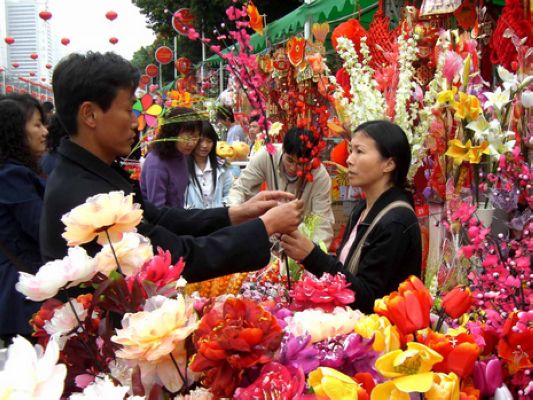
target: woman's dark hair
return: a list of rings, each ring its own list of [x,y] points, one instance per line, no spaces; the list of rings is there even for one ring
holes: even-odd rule
[[[45,118],[43,110],[39,102],[28,94],[10,94],[0,98],[0,164],[4,164],[7,160],[12,159],[16,160],[20,162],[37,173],[41,172],[38,163],[38,159],[32,152],[28,143],[25,125],[33,115],[36,109],[39,113],[44,124]]]
[[[167,111],[163,118],[163,124],[156,139],[166,139],[175,138],[182,132],[200,132],[202,128],[202,121],[200,116],[192,109],[183,107],[175,107]],[[176,147],[176,141],[155,141],[152,146],[152,150],[162,159],[168,159],[176,156],[179,152]]]
[[[46,139],[46,144],[47,150],[52,152],[56,150],[60,143],[62,137],[67,136],[67,133],[57,115],[53,115],[49,122],[48,127],[48,135]]]
[[[216,119],[218,120],[222,120],[226,121],[228,120],[232,123],[236,122],[235,121],[234,115],[233,111],[229,108],[225,106],[218,106],[216,109]]]
[[[89,52],[85,55],[73,53],[61,60],[54,70],[52,81],[56,111],[66,131],[71,135],[77,134],[77,114],[82,103],[88,101],[96,103],[104,112],[108,110],[120,89],[128,89],[133,94],[138,85],[140,73],[130,62],[118,55],[110,52],[104,54],[96,52]]]
[[[215,130],[210,122],[206,121],[202,121],[201,138],[209,139],[213,141],[213,146],[208,156],[211,166],[213,173],[212,172],[213,186],[213,192],[216,187],[217,179],[218,159],[216,154],[216,150],[217,146],[218,136]],[[187,160],[188,166],[189,175],[195,185],[201,190],[201,186],[198,180],[195,170],[195,161],[193,155],[189,155]]]
[[[411,149],[406,135],[402,128],[397,125],[386,120],[375,120],[366,122],[358,126],[353,133],[362,132],[375,141],[379,152],[384,159],[391,158],[395,161],[396,167],[392,174],[391,179],[394,185],[401,188],[405,188],[407,183],[407,175],[411,162]]]
[[[291,128],[285,135],[283,139],[283,152],[290,155],[294,155],[298,157],[310,157],[312,148],[318,143],[318,138],[315,138],[312,132],[306,129],[300,128]],[[301,138],[302,135],[307,138],[304,142]],[[309,143],[310,147],[307,147]]]

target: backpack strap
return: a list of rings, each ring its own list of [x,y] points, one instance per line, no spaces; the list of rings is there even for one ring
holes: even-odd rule
[[[359,264],[362,248],[367,238],[374,228],[387,213],[391,210],[397,208],[407,208],[414,212],[413,207],[408,203],[404,201],[394,201],[381,210],[376,216],[373,220],[363,236],[359,242],[348,264],[347,269],[352,274],[356,275],[358,271]]]

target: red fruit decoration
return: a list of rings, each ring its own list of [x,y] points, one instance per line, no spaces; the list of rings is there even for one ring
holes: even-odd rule
[[[53,65],[49,63],[48,63],[44,66],[48,69],[52,69]]]
[[[172,25],[174,29],[177,32],[182,35],[187,35],[189,28],[191,28],[195,18],[192,14],[190,8],[182,8],[174,13],[172,20]]]
[[[15,39],[13,37],[9,36],[4,39],[4,40],[6,44],[10,45],[14,43],[15,41]]]
[[[12,63],[13,68],[17,68],[21,65],[19,63]]]
[[[43,76],[41,79],[42,82],[45,82],[46,80],[45,76],[44,78]]]
[[[30,56],[31,59],[35,60],[39,59],[37,58],[39,57],[37,53],[32,53]]]
[[[117,18],[118,14],[115,11],[111,10],[105,14],[105,16],[108,20],[113,21]]]
[[[39,12],[39,17],[45,21],[47,21],[52,18],[52,13],[46,10]]]
[[[61,45],[62,43],[65,47],[66,46],[70,43],[70,39],[66,38],[62,38],[61,41]]]
[[[111,37],[109,40],[110,43],[114,45],[117,43],[118,43],[119,39],[115,37]]]
[[[36,73],[35,72],[31,72],[28,74],[32,77],[35,77],[36,75]]]

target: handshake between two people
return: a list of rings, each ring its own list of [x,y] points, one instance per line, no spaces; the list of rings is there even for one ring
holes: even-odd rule
[[[297,200],[293,194],[281,191],[262,191],[242,204],[235,206],[229,207],[229,217],[233,225],[258,217],[263,221],[268,235],[288,233],[295,231],[303,220],[304,214],[304,204],[302,200]]]

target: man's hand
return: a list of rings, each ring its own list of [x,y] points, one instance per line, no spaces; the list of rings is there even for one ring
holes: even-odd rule
[[[288,257],[289,257],[297,261],[301,261],[305,259],[311,252],[314,248],[314,243],[297,230],[286,234],[281,235],[281,245]]]
[[[293,200],[294,196],[293,194],[281,191],[262,191],[241,205],[233,206],[229,208],[229,216],[232,226],[260,216],[272,208],[277,206],[281,203],[287,202]]]
[[[287,233],[296,230],[303,219],[304,214],[303,209],[304,203],[300,200],[294,200],[290,202],[281,204],[267,211],[264,215],[260,217],[262,219],[269,236],[276,233]]]

